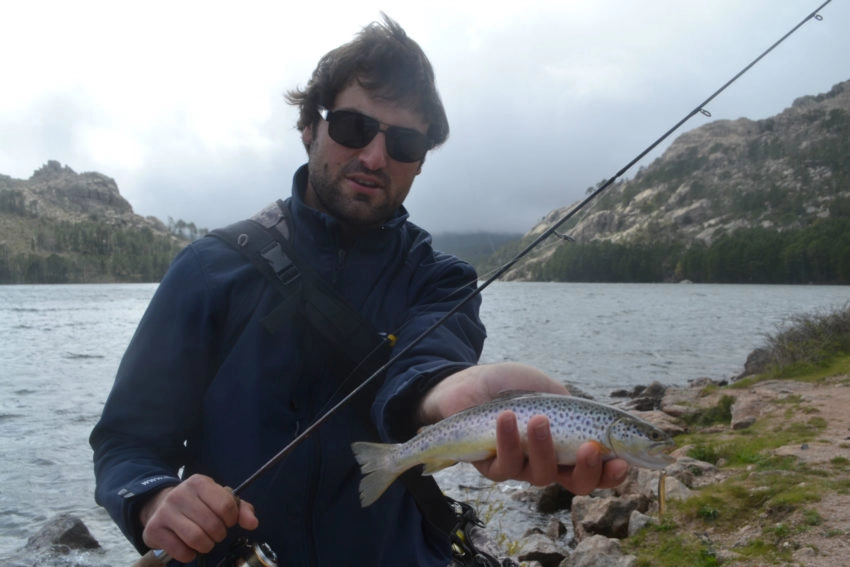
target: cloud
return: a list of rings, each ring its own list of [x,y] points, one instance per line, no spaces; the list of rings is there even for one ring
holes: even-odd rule
[[[292,173],[306,158],[293,126],[297,113],[282,101],[286,89],[305,84],[319,57],[351,37],[382,10],[399,21],[430,56],[453,129],[448,143],[430,155],[407,203],[415,221],[433,231],[480,229],[524,231],[549,211],[582,198],[587,187],[611,175],[817,6],[769,1],[685,3],[670,0],[571,2],[542,1],[502,5],[480,2],[329,2],[320,6],[255,0],[238,4],[196,1],[131,4],[89,0],[69,2],[37,1],[10,4],[0,48],[7,56],[4,71],[15,87],[0,89],[0,172],[24,178],[49,159],[57,159],[78,171],[96,170],[115,178],[121,191],[139,213],[183,219],[208,228],[229,223],[288,193]],[[790,105],[796,97],[823,92],[849,77],[850,35],[845,33],[850,6],[834,2],[823,9],[823,21],[811,21],[709,106],[714,118],[767,117]],[[700,115],[682,130],[696,127],[708,120]]]

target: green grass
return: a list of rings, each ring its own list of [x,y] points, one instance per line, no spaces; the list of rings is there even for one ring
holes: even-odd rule
[[[741,471],[723,482],[704,487],[688,500],[671,502],[670,511],[662,524],[649,527],[624,542],[624,552],[638,556],[637,565],[667,567],[683,565],[700,567],[717,565],[715,545],[705,534],[736,533],[744,526],[762,526],[756,536],[742,541],[733,550],[743,558],[767,562],[771,564],[789,561],[791,551],[781,544],[796,535],[821,525],[824,520],[817,511],[807,507],[820,500],[824,491],[833,488],[827,479],[813,478],[805,471],[774,470],[757,472]]]
[[[770,379],[793,379],[809,382],[818,382],[828,377],[850,373],[850,304],[842,308],[829,313],[809,314],[796,315],[790,319],[786,328],[767,337],[765,348],[770,362],[764,372],[736,383],[733,387],[747,387],[759,381]]]
[[[680,533],[677,525],[673,522],[665,520],[659,524],[649,526],[634,536],[623,542],[623,552],[635,554],[639,557],[636,563],[638,567],[680,567],[684,565],[691,567],[715,567],[719,564],[710,543],[699,539],[689,534]]]
[[[729,423],[731,419],[731,408],[735,401],[734,396],[728,395],[723,395],[715,406],[704,408],[683,416],[683,421],[690,426],[706,427],[720,423]]]
[[[692,446],[687,453],[689,457],[715,464],[723,460],[727,466],[737,466],[756,465],[762,468],[772,468],[787,469],[794,460],[789,457],[781,458],[769,455],[770,451],[782,446],[812,442],[827,426],[826,420],[818,416],[813,416],[803,423],[795,422],[788,422],[784,425],[776,425],[758,422],[749,428],[720,438],[717,434],[699,432],[677,436],[675,440],[678,447]]]

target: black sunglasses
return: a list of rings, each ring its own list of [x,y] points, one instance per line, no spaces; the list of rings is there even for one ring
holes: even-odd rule
[[[387,154],[393,159],[400,162],[410,163],[420,161],[424,158],[428,150],[428,139],[426,135],[414,129],[395,126],[386,126],[382,128],[382,124],[376,119],[351,110],[343,110],[331,111],[323,107],[318,107],[318,112],[322,119],[328,121],[328,132],[332,140],[346,147],[357,149],[362,148],[369,144],[379,132],[384,132]]]

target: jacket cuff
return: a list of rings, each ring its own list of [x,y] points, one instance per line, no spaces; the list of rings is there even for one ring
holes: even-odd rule
[[[142,538],[143,526],[140,520],[140,512],[145,503],[158,492],[166,487],[175,486],[181,482],[179,478],[171,475],[157,475],[132,482],[118,491],[118,495],[123,499],[124,533],[140,554],[146,553],[149,549],[145,544]]]
[[[403,442],[416,435],[418,426],[416,422],[416,417],[419,413],[419,406],[427,392],[446,377],[472,365],[470,364],[450,364],[421,375],[403,385],[386,398],[377,400],[373,410],[380,433],[385,442]]]

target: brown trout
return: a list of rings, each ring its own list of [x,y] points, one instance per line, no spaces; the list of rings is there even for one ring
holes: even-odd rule
[[[487,403],[462,411],[423,429],[407,442],[398,444],[355,442],[351,447],[364,475],[360,484],[361,506],[371,505],[405,471],[420,464],[424,465],[422,474],[432,474],[459,461],[473,462],[493,457],[496,452],[496,419],[505,410],[515,412],[524,448],[527,441],[527,423],[534,415],[544,415],[548,417],[559,465],[574,465],[579,446],[586,442],[595,442],[601,447],[604,461],[619,457],[636,466],[653,469],[662,469],[675,460],[665,453],[675,445],[668,435],[653,425],[626,412],[610,406],[580,398],[553,394],[525,393],[501,397]]]

